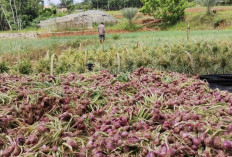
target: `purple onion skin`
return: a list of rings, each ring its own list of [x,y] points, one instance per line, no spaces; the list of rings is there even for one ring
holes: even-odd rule
[[[113,149],[114,151],[115,147],[113,143],[114,142],[108,141],[110,142],[107,142],[106,146],[108,150],[112,151]]]
[[[228,131],[231,132],[232,132],[232,126],[231,124],[228,128]]]
[[[201,144],[201,140],[199,138],[195,137],[192,139],[192,141],[194,145],[199,146]]]
[[[53,146],[52,149],[53,152],[55,152],[59,149],[55,146]]]
[[[26,140],[24,136],[23,135],[19,135],[18,137],[17,135],[16,141],[18,144],[23,145],[24,144]]]
[[[14,157],[15,156],[18,156],[21,152],[21,150],[19,146],[17,144],[13,152]]]
[[[77,142],[73,140],[69,140],[71,141],[67,141],[67,144],[71,146],[73,149],[77,149],[78,147]]]
[[[129,143],[135,143],[141,140],[138,139],[140,138],[134,137],[133,137],[129,139]]]
[[[117,134],[115,134],[114,138],[113,136],[113,141],[116,142],[120,139],[120,136]]]
[[[96,152],[95,156],[96,154],[96,157],[105,157],[105,156],[101,151],[97,151],[99,152]]]
[[[191,148],[194,150],[197,150],[198,148],[198,146],[194,145],[193,144]]]
[[[91,139],[89,142],[88,140],[87,147],[87,148],[91,150],[92,149],[94,148],[94,143]]]
[[[33,135],[29,136],[26,142],[28,144],[34,144],[38,141],[38,137],[36,135]]]
[[[232,141],[226,140],[228,141],[224,141],[222,144],[222,147],[226,150],[232,150]]]
[[[205,132],[203,133],[199,136],[199,138],[203,143],[206,137],[206,133]]]
[[[147,156],[145,157],[155,157],[153,152],[148,152]]]
[[[39,125],[38,129],[37,127],[38,132],[42,134],[43,132],[44,134],[47,130],[47,128],[43,125]]]
[[[123,137],[127,137],[129,133],[125,131],[121,133],[122,138]]]

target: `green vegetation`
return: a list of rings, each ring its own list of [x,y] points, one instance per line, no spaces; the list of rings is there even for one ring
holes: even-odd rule
[[[30,74],[32,71],[32,66],[30,61],[26,60],[21,60],[23,61],[19,61],[17,67],[16,65],[17,68],[15,69],[17,69],[19,73],[24,74]]]
[[[30,54],[30,52],[36,51],[40,50],[45,52],[50,49],[50,50],[62,47],[65,49],[72,45],[76,42],[78,47],[78,43],[81,42],[89,46],[85,46],[86,49],[98,48],[99,46],[98,39],[98,35],[87,35],[85,36],[79,36],[59,37],[55,37],[44,39],[14,39],[0,40],[0,54],[4,54],[8,55],[10,53],[18,54],[19,53],[25,53]],[[111,46],[112,44],[116,44],[116,46],[126,45],[132,47],[135,43],[140,42],[144,45],[157,45],[164,42],[177,42],[181,43],[186,41],[186,31],[161,31],[155,32],[139,32],[120,34],[120,40],[116,41],[112,39],[113,34],[106,34],[106,42],[104,45],[106,48]],[[207,41],[212,40],[218,41],[223,40],[232,40],[232,32],[229,30],[215,31],[191,31],[190,39],[194,41],[207,40]]]
[[[116,40],[120,39],[120,35],[118,34],[113,34],[112,37],[115,41]]]
[[[90,62],[95,64],[94,70],[98,71],[99,70],[107,69],[113,73],[118,72],[118,62],[117,53],[120,57],[120,71],[131,71],[142,66],[153,67],[164,70],[182,72],[194,74],[215,73],[222,73],[231,71],[232,63],[230,60],[232,52],[231,42],[232,32],[228,30],[223,31],[191,31],[191,41],[186,41],[186,32],[182,31],[141,32],[131,33],[116,35],[107,35],[107,39],[104,45],[99,45],[97,35],[93,36],[69,37],[55,38],[30,41],[36,42],[34,43],[43,41],[43,49],[36,50],[32,48],[27,50],[12,54],[8,53],[2,54],[1,57],[8,65],[17,65],[17,67],[27,67],[22,69],[27,69],[26,72],[9,66],[12,73],[36,73],[40,72],[49,73],[50,69],[50,59],[51,54],[55,54],[56,56],[54,63],[54,72],[57,74],[69,72],[73,71],[79,73],[87,72],[86,64]],[[64,40],[63,45],[48,45],[50,40],[59,42]],[[30,59],[31,63],[23,62],[22,61]],[[20,40],[25,42],[29,40]]]
[[[26,0],[28,1],[20,0],[1,0],[0,7],[0,30],[20,30],[25,28],[30,25],[33,20],[39,16],[39,12],[43,9],[42,2],[44,1],[40,0]]]
[[[211,30],[216,29],[219,25],[220,27],[220,29],[228,29],[231,27],[232,15],[231,7],[214,7],[211,9],[218,10],[216,14],[207,15],[205,12],[205,8],[203,7],[199,7],[197,8],[188,8],[185,12],[185,19],[172,26],[170,26],[167,28],[165,29],[172,30],[186,30],[187,28],[188,23],[190,24],[191,30]],[[218,11],[221,10],[223,11]]]
[[[170,0],[142,0],[142,1],[144,5],[141,10],[141,12],[152,15],[153,16],[158,19],[163,19],[161,20],[165,23],[171,24],[174,24],[179,21],[183,19],[184,17],[185,10],[187,6],[187,1],[185,0],[174,0],[176,1]]]
[[[216,5],[216,2],[217,4],[218,0],[196,0],[197,3],[206,7],[207,9],[206,13],[207,15],[211,14],[211,8]]]
[[[139,0],[83,0],[83,2],[81,3],[76,4],[75,7],[79,9],[95,9],[112,10],[120,10],[124,8],[131,7],[136,7],[140,8],[142,5],[141,1]]]
[[[142,28],[140,28],[140,27],[135,24],[133,20],[137,19],[140,17],[135,15],[138,13],[138,9],[136,8],[126,8],[122,10],[122,14],[124,18],[128,20],[128,22],[125,26],[124,29],[130,31],[135,31]]]
[[[8,72],[9,68],[6,63],[6,61],[5,63],[4,61],[0,63],[0,73]]]
[[[138,11],[138,9],[136,8],[125,8],[124,10],[123,8],[122,14],[124,17],[125,18],[128,20],[129,26],[132,26],[134,24],[133,21]]]
[[[106,0],[108,1],[102,0],[86,0],[81,3],[74,4],[74,0],[59,0],[59,4],[58,5],[52,4],[52,8],[44,8],[44,0],[26,0],[28,1],[22,0],[1,0],[0,5],[0,30],[6,31],[9,30],[11,31],[16,30],[27,29],[25,28],[31,27],[36,28],[36,26],[41,20],[45,20],[50,18],[63,16],[71,13],[75,11],[75,9],[101,9],[114,10],[118,10],[122,9],[126,7],[141,7],[142,5],[140,1],[141,0],[127,0],[125,3],[124,0]],[[58,9],[61,8],[66,8],[69,10],[61,13]]]

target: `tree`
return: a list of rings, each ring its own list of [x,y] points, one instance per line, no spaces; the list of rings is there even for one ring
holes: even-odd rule
[[[73,0],[60,0],[60,4],[67,6],[66,7],[70,5],[73,5],[74,4]]]
[[[206,14],[210,14],[211,12],[211,7],[215,6],[218,1],[219,0],[196,0],[197,3],[206,7],[207,9]]]
[[[184,18],[185,12],[184,12],[187,6],[187,1],[185,0],[141,0],[144,5],[141,9],[140,11],[143,13],[152,15],[153,16],[156,18],[163,20],[163,22],[170,24],[174,24],[180,20]]]
[[[92,8],[101,9],[114,10],[118,10],[128,7],[128,8],[131,7],[135,7],[139,8],[143,5],[142,4],[140,0],[84,0],[83,3],[83,4],[87,4],[85,3],[87,2],[91,3]]]
[[[4,9],[4,7],[3,3],[0,3],[1,9],[4,15],[10,30],[12,31],[12,28],[10,22],[6,13],[6,9]]]
[[[138,11],[138,9],[136,8],[126,8],[124,9],[123,9],[122,13],[125,19],[126,18],[128,20],[129,24],[129,26],[132,26],[133,24],[133,20],[135,17]]]
[[[30,21],[31,23],[39,14],[39,10],[43,9],[42,8],[43,2],[45,0],[1,0],[0,3],[0,7],[1,13],[0,17],[1,19],[1,28],[2,30],[6,30],[10,29],[11,30],[16,29],[16,30],[24,28],[30,25]],[[4,16],[1,15],[3,14]]]
[[[60,0],[59,6],[63,6],[62,7],[64,6],[70,11],[74,9],[74,1],[72,0]]]

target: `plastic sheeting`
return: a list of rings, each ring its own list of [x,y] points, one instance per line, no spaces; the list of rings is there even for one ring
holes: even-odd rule
[[[226,90],[230,92],[232,92],[232,74],[219,74],[215,75],[213,74],[211,75],[204,75],[200,76],[201,81],[202,80],[206,80],[208,82],[211,89],[215,89],[217,88],[221,90]]]

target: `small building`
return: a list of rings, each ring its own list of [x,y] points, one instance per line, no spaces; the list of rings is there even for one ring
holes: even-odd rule
[[[39,25],[38,26],[43,29],[56,30],[60,30],[76,28],[94,28],[92,27],[96,24],[97,26],[100,22],[104,22],[107,25],[113,25],[117,23],[118,21],[116,18],[110,15],[103,11],[95,10],[91,10],[89,11],[73,14],[71,14],[66,16],[54,18],[49,19],[44,21],[40,21]]]

